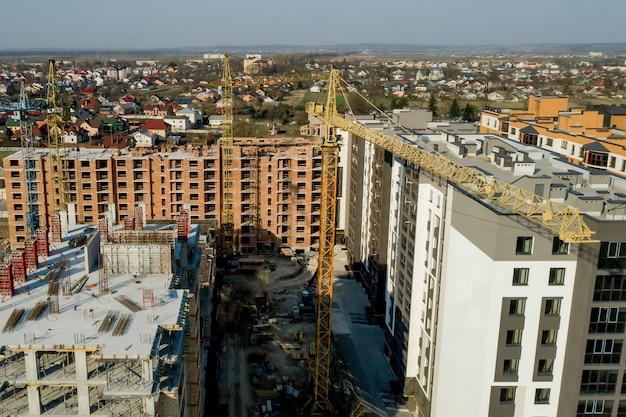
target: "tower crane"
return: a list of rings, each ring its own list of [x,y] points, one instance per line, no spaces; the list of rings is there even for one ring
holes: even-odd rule
[[[26,229],[26,241],[31,238],[34,238],[40,223],[38,202],[37,195],[36,172],[35,161],[33,157],[33,153],[34,139],[32,133],[32,123],[27,117],[28,110],[41,110],[41,108],[30,103],[27,96],[24,79],[21,79],[19,100],[15,103],[0,106],[2,111],[11,111],[18,114],[20,125],[20,138],[23,155],[26,191],[27,196]]]
[[[220,140],[221,156],[221,217],[220,234],[221,242],[220,246],[222,255],[227,256],[232,255],[234,246],[234,188],[233,165],[233,119],[232,96],[232,80],[228,55],[224,55],[223,65],[222,88],[222,114],[221,127],[222,135]]]
[[[67,183],[66,177],[67,167],[65,151],[65,147],[60,132],[63,125],[60,108],[58,104],[59,94],[55,60],[49,60],[49,68],[47,80],[46,100],[47,110],[48,146],[51,151],[51,165],[53,187],[52,198],[53,213],[50,220],[52,232],[51,240],[57,242],[61,240],[60,217],[60,212],[67,210],[67,195],[66,191]]]
[[[331,68],[329,78],[327,104],[309,102],[305,105],[307,113],[320,119],[324,124],[322,143],[322,188],[321,223],[318,274],[318,304],[316,334],[316,353],[313,366],[314,384],[313,411],[329,411],[333,409],[329,399],[330,376],[331,322],[332,305],[333,249],[335,242],[335,227],[338,144],[335,129],[339,128],[365,140],[403,159],[499,206],[516,213],[533,222],[557,234],[562,241],[570,243],[591,243],[593,232],[584,222],[577,208],[571,208],[564,204],[549,201],[505,182],[488,176],[478,170],[455,163],[444,156],[428,152],[402,140],[367,128],[356,122],[348,120],[336,111],[336,89],[341,79],[336,68]]]

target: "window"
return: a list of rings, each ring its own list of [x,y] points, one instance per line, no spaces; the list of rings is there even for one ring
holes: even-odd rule
[[[597,394],[602,393],[613,394],[616,390],[618,371],[616,370],[590,370],[584,369],[582,376],[580,390],[580,394]]]
[[[593,301],[626,301],[626,276],[622,275],[614,275],[612,276],[597,276],[595,284]]]
[[[189,162],[189,166],[192,167],[198,167],[198,161],[196,160],[192,160],[190,161]]]
[[[512,299],[510,300],[509,311],[509,315],[524,315],[525,305],[525,301],[527,300],[523,298],[519,299]]]
[[[513,330],[507,330],[506,337],[506,345],[509,346],[519,345],[521,343],[522,333],[522,329],[515,329]]]
[[[540,359],[538,362],[538,367],[537,371],[538,375],[552,375],[554,364],[554,359],[549,358],[551,359]]]
[[[516,387],[504,387],[506,388],[501,388],[500,393],[500,402],[503,403],[513,403],[515,400]]]
[[[19,178],[20,176],[20,172],[18,171],[12,171],[10,177],[13,178]]]
[[[304,222],[305,220],[305,216],[297,216],[296,219],[297,222]]]
[[[550,329],[546,330],[542,330],[541,339],[541,344],[544,345],[555,345],[557,340],[557,336],[558,330],[554,329]]]
[[[82,189],[84,190],[88,190],[91,189],[91,184],[89,183],[83,183],[82,185]]]
[[[528,285],[529,269],[530,268],[514,268],[513,273],[513,279],[512,281],[513,285]]]
[[[189,172],[190,178],[199,178],[198,172],[190,172],[190,174]]]
[[[565,272],[565,268],[550,268],[549,279],[549,285],[563,285],[564,283]]]
[[[90,172],[82,172],[81,174],[81,178],[84,179],[89,179],[90,177]]]
[[[553,242],[552,253],[555,254],[568,254],[569,252],[569,243],[567,243],[563,241],[558,237],[554,237]]]
[[[522,255],[532,254],[533,238],[531,237],[518,237],[517,239],[516,250],[516,254],[519,255],[524,254]]]
[[[519,367],[519,359],[506,359],[505,361],[504,359],[503,370],[503,374],[508,375],[517,375]]]
[[[14,200],[21,200],[22,196],[21,197],[21,193],[13,193],[12,196]]]
[[[82,161],[81,162],[81,167],[85,167],[85,168],[89,167],[89,160],[84,160]]]
[[[548,146],[552,147],[553,145],[553,139],[551,138],[546,138],[546,146]]]
[[[601,242],[598,264],[598,268],[622,268],[626,267],[626,242]]]
[[[84,220],[86,224],[87,223],[93,223],[93,216],[85,216]]]
[[[610,417],[612,414],[612,410],[613,400],[604,400],[590,399],[588,400],[580,400],[578,404],[576,417]]]
[[[194,182],[190,184],[190,189],[199,189],[199,184],[196,182]]]
[[[92,211],[92,205],[85,205],[84,207],[84,211],[88,212]]]
[[[591,314],[589,323],[589,333],[623,333],[625,329],[626,315],[626,311],[623,310],[617,307],[596,307],[591,309]]]
[[[14,204],[14,210],[19,211],[23,210],[23,205],[21,204]]]
[[[306,160],[298,160],[297,162],[297,166],[300,167],[305,167],[307,162]]]
[[[549,388],[539,388],[541,389],[536,389],[535,394],[535,404],[549,404],[550,390]]]
[[[585,358],[585,364],[620,364],[621,352],[623,344],[623,339],[587,339]]]
[[[120,204],[120,210],[123,211],[127,210],[128,209],[128,205],[124,203]]]
[[[544,313],[546,315],[560,315],[561,298],[549,298],[545,300],[545,304]]]

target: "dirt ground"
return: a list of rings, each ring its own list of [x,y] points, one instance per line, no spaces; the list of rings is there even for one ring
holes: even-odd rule
[[[301,291],[305,289],[315,290],[307,287],[316,269],[316,260],[293,262],[290,258],[281,256],[265,257],[275,270],[265,269],[265,274],[269,273],[265,283],[259,278],[264,276],[253,273],[237,273],[225,276],[220,311],[220,322],[224,331],[224,345],[220,358],[220,409],[225,417],[249,417],[270,415],[279,410],[285,416],[296,415],[309,372],[315,338],[315,316],[312,306],[314,300],[303,309],[307,314],[294,315],[293,307],[302,303]]]

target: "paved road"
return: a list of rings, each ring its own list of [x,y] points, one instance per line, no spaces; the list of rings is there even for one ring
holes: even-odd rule
[[[347,274],[345,266],[347,262],[345,251],[336,250],[334,267],[335,275],[333,286],[333,308],[332,317],[333,333],[338,347],[351,375],[353,384],[358,387],[363,398],[379,408],[385,410],[386,406],[384,399],[389,401],[390,381],[394,379],[383,353],[384,333],[382,328],[375,324],[369,324],[365,314],[365,308],[369,305],[364,291],[359,282]],[[387,409],[388,416],[399,417],[409,416],[412,414],[394,409]]]

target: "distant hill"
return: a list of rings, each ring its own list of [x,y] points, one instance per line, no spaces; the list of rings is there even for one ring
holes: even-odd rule
[[[588,55],[592,51],[612,56],[619,55],[626,55],[626,43],[619,43],[559,44],[554,43],[546,44],[494,45],[432,45],[381,43],[368,43],[325,45],[286,45],[282,44],[233,46],[229,45],[207,46],[203,47],[193,46],[174,48],[132,49],[127,48],[111,49],[113,48],[84,50],[78,49],[0,49],[0,56],[62,56],[66,57],[79,56],[83,57],[90,56],[133,55],[137,57],[161,55],[182,55],[210,53],[249,53],[253,52],[269,54],[276,53],[301,53],[305,52],[322,53],[368,52],[375,53],[444,53],[483,54],[498,54],[561,55],[565,54],[582,55]]]

